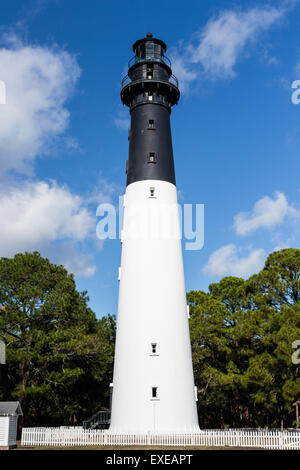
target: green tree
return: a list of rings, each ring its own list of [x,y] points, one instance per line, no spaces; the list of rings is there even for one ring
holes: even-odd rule
[[[107,407],[109,402],[108,387],[112,371],[115,322],[111,316],[97,320],[94,314],[87,304],[88,300],[86,292],[78,292],[72,274],[68,274],[64,267],[51,264],[48,260],[35,253],[16,254],[14,258],[1,258],[0,263],[0,303],[2,307],[0,314],[0,335],[7,344],[7,366],[1,369],[1,399],[18,399],[23,407],[25,425],[58,425],[74,423],[86,418],[102,407]]]
[[[255,335],[259,342],[259,346],[254,357],[249,362],[249,367],[245,375],[245,379],[260,418],[260,424],[266,422],[272,426],[291,425],[293,420],[293,402],[300,398],[300,390],[299,367],[293,364],[291,358],[293,352],[292,345],[293,341],[300,338],[300,249],[285,249],[271,254],[266,261],[265,266],[260,273],[251,277],[248,281],[248,285],[256,310],[260,317],[260,323]]]
[[[193,360],[195,380],[198,390],[198,402],[200,426],[206,428],[213,427],[220,417],[222,424],[225,424],[228,406],[228,399],[226,387],[227,378],[226,375],[226,367],[230,350],[228,346],[228,328],[226,322],[229,313],[227,309],[219,300],[214,298],[208,293],[192,291],[188,295],[188,301],[190,305],[191,315],[190,326]]]
[[[292,363],[291,357],[293,352],[292,345],[293,341],[300,338],[300,249],[286,249],[271,254],[266,261],[265,266],[259,273],[246,280],[234,277],[227,277],[216,283],[210,285],[208,293],[191,291],[188,295],[192,313],[190,322],[195,379],[198,386],[200,426],[207,427],[232,426],[270,426],[291,425],[294,419],[294,411],[292,403],[300,398],[300,389],[299,366]]]

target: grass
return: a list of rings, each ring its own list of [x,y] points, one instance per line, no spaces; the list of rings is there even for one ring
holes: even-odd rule
[[[248,447],[228,447],[230,446],[219,447],[211,446],[213,447],[195,446],[155,446],[91,446],[51,446],[46,447],[40,446],[25,447],[18,444],[14,450],[79,450],[106,450],[116,451],[129,450],[148,450],[163,451],[168,450],[177,451],[181,451],[183,450],[187,452],[198,450],[260,450],[264,450],[260,448]]]

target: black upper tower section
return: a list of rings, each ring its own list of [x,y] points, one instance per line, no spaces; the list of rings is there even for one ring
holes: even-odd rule
[[[176,77],[172,75],[171,64],[169,60],[165,55],[167,47],[165,43],[159,39],[153,38],[151,33],[148,33],[146,37],[135,42],[133,46],[134,57],[128,62],[128,75],[122,79],[122,86],[121,97],[123,104],[129,106],[131,111],[136,106],[149,102],[149,96],[152,97],[152,103],[160,104],[165,106],[170,111],[171,107],[178,102],[180,94],[178,88],[178,82]]]
[[[165,56],[167,46],[163,41],[152,37],[152,33],[148,33],[146,37],[135,42],[133,46],[134,56],[128,63],[128,74],[122,81],[121,99],[123,103],[130,108],[131,118],[131,126],[129,132],[129,158],[126,165],[127,179],[127,185],[137,181],[150,179],[166,181],[175,184],[175,177],[170,124],[170,117],[171,107],[178,102],[180,96],[177,79],[172,73],[170,60]]]

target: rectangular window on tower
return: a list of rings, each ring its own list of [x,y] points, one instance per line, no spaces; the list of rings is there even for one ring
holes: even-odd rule
[[[147,70],[147,78],[149,79],[153,79],[153,69],[152,67],[148,67]]]
[[[148,122],[148,129],[155,130],[154,120],[152,119],[151,118]]]
[[[148,188],[150,189],[150,198],[155,198],[155,188],[153,187]]]
[[[153,93],[152,92],[148,92],[148,100],[151,101],[153,100]]]
[[[158,349],[157,351],[158,347],[157,349],[157,343],[151,343],[151,355],[158,355]]]
[[[157,161],[156,153],[154,152],[149,152],[148,157],[148,163],[156,163]]]
[[[152,387],[152,399],[157,399],[158,397],[158,387]]]

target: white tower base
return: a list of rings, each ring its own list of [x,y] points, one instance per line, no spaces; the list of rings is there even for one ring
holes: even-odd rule
[[[119,274],[120,282],[113,387],[112,414],[109,432],[114,433],[134,434],[151,432],[160,433],[190,433],[199,432],[196,404],[187,309],[176,187],[170,183],[158,180],[144,180],[130,184],[127,188],[125,198],[123,238],[121,266]]]

